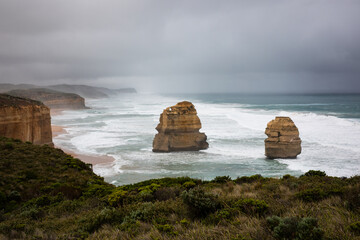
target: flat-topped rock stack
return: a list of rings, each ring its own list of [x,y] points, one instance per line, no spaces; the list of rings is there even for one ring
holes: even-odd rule
[[[153,143],[153,152],[189,151],[196,151],[206,149],[208,148],[207,137],[204,133],[200,133],[201,123],[196,110],[192,103],[187,101],[183,101],[173,106],[166,108],[160,116],[160,122],[156,128],[159,133],[155,136]]]
[[[268,158],[272,159],[277,158],[296,158],[301,152],[301,140],[299,137],[299,133],[298,129],[292,120],[288,117],[276,117],[275,120],[270,121],[267,126],[265,133],[268,137],[265,141],[265,154]]]

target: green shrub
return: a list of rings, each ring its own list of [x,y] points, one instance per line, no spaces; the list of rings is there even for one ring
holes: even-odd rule
[[[42,196],[36,199],[35,201],[35,205],[39,206],[40,207],[46,206],[51,204],[51,200],[50,200],[49,196],[45,195],[43,196]]]
[[[119,230],[124,231],[131,236],[135,236],[140,232],[141,226],[139,221],[126,221],[124,220],[121,225],[120,224]],[[131,237],[130,239],[132,239]]]
[[[7,198],[5,193],[1,192],[0,193],[0,209],[2,209],[4,207],[7,202]]]
[[[161,201],[165,201],[170,199],[174,199],[180,195],[180,189],[175,187],[164,187],[159,189],[154,192],[154,196],[155,200]]]
[[[294,217],[291,217],[282,219],[281,220],[277,226],[273,229],[275,239],[296,239],[297,230],[298,218]]]
[[[14,149],[14,145],[10,142],[7,142],[6,144],[5,142],[4,149],[9,150],[13,150]]]
[[[298,222],[297,229],[297,238],[300,240],[319,240],[323,238],[324,231],[319,228],[316,218],[303,218]]]
[[[169,178],[154,179],[148,180],[141,182],[124,186],[123,185],[123,189],[128,191],[133,190],[138,190],[139,188],[148,186],[154,183],[155,184],[159,185],[162,187],[179,187],[186,182],[191,181],[197,184],[200,184],[202,180],[194,179],[187,177],[170,178],[168,177]]]
[[[228,208],[223,208],[225,209],[221,209],[217,211],[216,211],[212,218],[211,220],[210,218],[210,223],[212,220],[214,224],[217,224],[222,221],[228,221],[232,219],[236,214],[237,213],[236,209]]]
[[[121,189],[116,189],[115,191],[108,196],[107,200],[110,206],[122,206],[124,203],[126,199],[128,192]]]
[[[317,176],[322,177],[326,176],[326,173],[323,171],[314,170],[310,170],[303,175],[303,176],[310,177]]]
[[[37,179],[38,177],[37,173],[32,170],[27,170],[23,173],[24,175],[26,180]]]
[[[154,183],[152,183],[152,184],[138,188],[139,193],[143,192],[147,192],[152,193],[161,187],[161,185]]]
[[[282,220],[283,219],[277,216],[272,216],[270,217],[269,217],[265,220],[267,220],[267,223],[269,227],[273,232],[274,228],[278,226]]]
[[[89,169],[89,166],[85,165],[87,164],[85,163],[80,160],[76,158],[74,158],[70,156],[66,158],[66,163],[68,167],[78,169],[78,170]]]
[[[174,227],[168,224],[160,225],[162,224],[158,224],[154,226],[159,230],[159,231],[167,234],[171,236],[177,236],[178,234],[178,232],[174,231]]]
[[[62,193],[58,193],[57,195],[53,196],[47,195],[43,195],[37,198],[34,198],[28,201],[24,204],[24,206],[28,206],[43,207],[48,206],[52,204],[56,204],[64,200],[64,197]]]
[[[51,192],[52,195],[61,193],[64,196],[68,199],[78,199],[82,194],[83,189],[79,186],[76,186],[72,184],[68,183],[64,183],[60,184],[57,183],[53,185]]]
[[[88,188],[83,194],[83,196],[90,197],[95,197],[93,196],[101,197],[105,196],[111,193],[113,189],[113,186],[109,185],[99,184],[90,184]]]
[[[182,196],[183,201],[189,208],[191,212],[201,217],[208,215],[210,213],[214,212],[219,208],[219,204],[215,195],[209,193],[205,193],[203,189],[199,188],[194,188],[187,191],[184,191],[181,196]]]
[[[355,222],[350,225],[349,225],[348,229],[352,232],[358,235],[360,235],[360,221],[356,222]]]
[[[186,228],[190,226],[190,222],[186,219],[182,219],[180,222],[181,226],[185,227]]]
[[[260,174],[255,174],[257,175],[248,176],[238,177],[238,178],[234,180],[237,184],[246,183],[252,183],[256,181],[264,180],[264,176],[263,178]]]
[[[43,212],[37,208],[36,207],[32,207],[30,208],[25,210],[19,215],[22,217],[26,217],[30,218],[34,220],[38,220],[39,219],[43,216]]]
[[[269,227],[272,231],[275,238],[281,240],[287,239],[292,240],[290,239],[303,240],[319,240],[323,239],[323,235],[324,233],[318,226],[317,220],[313,218],[303,218],[293,217],[281,218],[277,216],[273,216],[266,219]]]
[[[65,200],[61,202],[57,205],[56,211],[61,214],[68,213],[66,212],[70,212],[72,213],[81,208],[81,207],[83,203],[79,201],[71,200]]]
[[[347,189],[344,194],[343,199],[345,200],[347,208],[353,211],[359,211],[360,209],[360,185],[358,184]]]
[[[197,184],[192,181],[188,181],[184,183],[183,184],[182,186],[187,189],[190,189],[196,186],[196,185]]]
[[[241,199],[235,202],[234,204],[235,208],[239,209],[240,210],[245,213],[250,214],[257,214],[261,215],[265,213],[268,210],[269,206],[264,200],[260,200],[249,198],[247,199]]]
[[[14,191],[10,192],[10,193],[7,198],[8,198],[9,201],[15,201],[17,202],[21,200],[21,196],[19,192],[17,191]]]
[[[88,232],[91,233],[95,231],[100,228],[103,224],[111,224],[109,225],[116,224],[120,224],[122,221],[122,214],[114,208],[104,208],[94,216],[89,218],[82,219],[79,224],[83,226],[83,230]]]
[[[232,181],[231,177],[227,176],[217,176],[210,182],[219,183],[225,183],[231,181]]]
[[[285,180],[291,179],[295,179],[296,178],[290,175],[291,174],[287,174],[283,176],[282,179]]]
[[[152,191],[148,190],[142,190],[142,191],[138,193],[138,200],[140,201],[149,202],[154,200],[154,196]]]
[[[324,190],[318,187],[318,188],[307,189],[296,193],[296,197],[298,197],[298,198],[308,202],[317,201],[321,200],[327,197],[328,195]]]
[[[124,221],[129,222],[133,222],[139,220],[150,222],[152,221],[154,216],[156,216],[156,213],[155,208],[153,203],[149,202],[141,204],[137,209],[136,209],[132,211],[129,215],[125,217]]]

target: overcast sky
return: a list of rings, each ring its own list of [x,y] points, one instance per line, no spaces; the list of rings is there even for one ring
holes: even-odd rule
[[[135,87],[141,91],[176,92],[355,92],[360,92],[360,0],[354,0],[225,0],[161,0],[0,0],[0,82],[48,84],[68,83],[115,87]]]

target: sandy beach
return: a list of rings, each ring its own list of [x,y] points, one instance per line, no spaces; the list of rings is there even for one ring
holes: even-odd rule
[[[59,115],[63,113],[62,112],[66,109],[52,109],[51,107],[50,111],[50,115],[53,116]]]
[[[113,157],[105,155],[101,156],[93,156],[81,154],[79,154],[70,150],[61,148],[65,153],[69,154],[70,155],[83,161],[83,162],[93,164],[93,165],[98,164],[106,164],[111,163],[115,160]],[[65,134],[67,133],[66,129],[62,126],[55,125],[51,125],[53,138],[54,138],[60,135]],[[55,110],[50,112],[52,116],[56,115],[61,114],[62,110]],[[59,147],[55,145],[54,147],[56,148],[60,148],[61,147]]]
[[[52,132],[52,136],[53,138],[58,136],[62,134],[66,134],[68,132],[63,128],[65,127],[53,125],[51,126]]]

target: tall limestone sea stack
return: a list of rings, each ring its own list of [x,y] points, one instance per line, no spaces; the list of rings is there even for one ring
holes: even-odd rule
[[[22,140],[31,142],[35,144],[47,144],[53,147],[52,138],[50,109],[40,102],[24,98],[15,97],[5,94],[0,94],[0,136]]]
[[[301,140],[299,137],[299,132],[293,121],[288,117],[277,117],[268,123],[266,128],[265,133],[268,137],[265,141],[265,154],[268,158],[272,159],[277,158],[296,158],[301,152]]]
[[[204,133],[200,133],[201,123],[196,110],[192,103],[187,101],[182,102],[178,103],[174,106],[166,108],[160,116],[160,122],[156,128],[159,133],[155,136],[153,143],[153,152],[161,152],[184,151],[196,151],[206,149],[208,148],[207,137]]]

